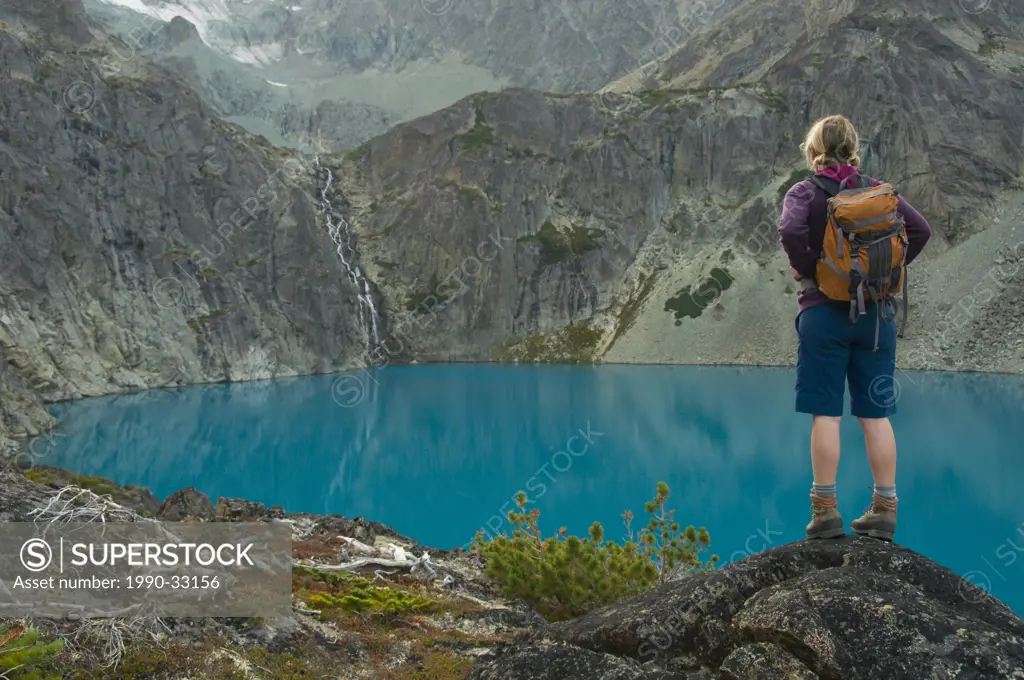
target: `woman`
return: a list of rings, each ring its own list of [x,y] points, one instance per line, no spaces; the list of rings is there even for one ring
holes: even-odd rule
[[[848,380],[851,397],[851,411],[863,428],[874,485],[871,505],[863,516],[850,523],[853,532],[892,541],[895,530],[898,501],[895,488],[896,444],[889,418],[895,411],[895,404],[882,397],[891,395],[895,365],[896,323],[890,310],[873,310],[851,321],[848,302],[833,302],[814,286],[816,266],[822,251],[826,224],[827,192],[809,178],[788,189],[779,226],[780,239],[789,260],[794,278],[802,282],[797,320],[798,346],[796,393],[796,412],[812,414],[811,453],[813,474],[812,501],[812,520],[805,530],[808,538],[834,538],[845,534],[843,520],[836,507],[836,475],[840,454],[840,421],[844,407],[844,387]],[[844,116],[834,115],[815,121],[801,147],[814,174],[840,182],[859,171],[859,137],[853,125]],[[905,221],[907,238],[906,263],[912,262],[932,235],[928,222],[901,197],[897,208]]]

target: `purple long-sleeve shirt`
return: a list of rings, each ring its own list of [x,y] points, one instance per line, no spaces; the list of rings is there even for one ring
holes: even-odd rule
[[[790,188],[785,197],[779,225],[779,236],[792,268],[808,279],[814,279],[817,262],[820,258],[827,222],[826,213],[827,195],[808,178]],[[904,198],[900,196],[898,210],[905,220],[908,243],[906,263],[912,262],[922,250],[931,236],[931,226]],[[802,290],[798,296],[799,312],[829,301],[825,294],[816,289]],[[840,181],[858,172],[857,167],[847,166],[827,167],[815,174]]]

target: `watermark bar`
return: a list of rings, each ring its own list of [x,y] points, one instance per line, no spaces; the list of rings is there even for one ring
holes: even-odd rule
[[[281,523],[182,523],[140,522],[132,523],[68,523],[62,524],[0,523],[0,616],[109,618],[136,613],[158,616],[206,617],[272,617],[291,613],[291,526]]]

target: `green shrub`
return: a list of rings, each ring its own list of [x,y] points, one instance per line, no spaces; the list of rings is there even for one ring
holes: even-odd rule
[[[992,39],[987,39],[979,45],[978,55],[985,57],[989,57],[1005,50],[1005,42],[1000,40]]]
[[[456,139],[464,151],[473,151],[488,148],[495,144],[496,140],[493,128],[484,124],[478,123],[467,132],[456,136]]]
[[[406,294],[406,310],[422,314],[429,314],[437,307],[441,307],[452,298],[453,291],[452,286],[457,284],[450,282],[446,284],[438,279],[437,274],[433,273],[425,287],[421,287]],[[429,304],[427,300],[432,300]]]
[[[591,328],[585,324],[576,324],[546,335],[534,335],[506,344],[495,353],[495,360],[502,362],[514,361],[527,362],[539,361],[561,363],[590,363],[595,362],[597,345],[605,331]]]
[[[699,285],[680,290],[676,295],[665,302],[664,311],[674,313],[676,320],[676,325],[680,325],[681,321],[684,317],[693,318],[698,318],[707,307],[718,303],[723,293],[732,285],[733,279],[727,270],[715,267],[711,269],[709,278]]]
[[[539,250],[541,266],[548,266],[567,261],[602,246],[604,234],[603,230],[576,225],[572,225],[565,231],[559,230],[551,220],[546,220],[537,233],[520,237],[517,242],[526,243],[535,242],[539,244]]]
[[[588,537],[567,536],[565,527],[555,535],[543,540],[538,525],[540,512],[536,507],[526,512],[527,496],[522,491],[516,497],[517,509],[510,512],[508,518],[514,528],[511,536],[500,535],[486,540],[480,531],[472,543],[472,550],[486,561],[486,575],[498,582],[505,597],[524,601],[551,621],[565,620],[644,592],[664,580],[708,569],[718,560],[715,555],[705,564],[699,557],[711,541],[705,529],[697,530],[691,526],[682,531],[673,518],[674,510],[665,510],[670,488],[663,482],[659,482],[656,497],[644,506],[652,517],[647,527],[640,531],[635,543],[629,527],[633,513],[623,513],[630,539],[620,545],[604,539],[604,529],[597,521],[591,526]]]
[[[0,677],[12,680],[60,680],[60,673],[50,673],[53,669],[53,657],[63,650],[63,641],[57,640],[46,642],[39,639],[39,632],[33,629],[16,628],[0,632]]]
[[[644,104],[649,107],[653,107],[669,103],[679,97],[689,93],[689,90],[678,88],[666,88],[662,89],[655,89],[643,91],[640,96]]]
[[[790,108],[785,93],[774,90],[768,90],[763,95],[764,103],[768,109],[783,114],[789,114]]]
[[[664,481],[658,483],[655,498],[645,504],[645,511],[652,516],[648,524],[640,533],[640,543],[647,558],[657,566],[662,581],[710,569],[717,563],[718,557],[713,554],[706,563],[701,561],[700,555],[710,544],[710,537],[705,528],[696,529],[692,524],[680,532],[680,525],[674,521],[675,509],[666,509],[665,504],[670,495],[670,489]],[[633,514],[627,510],[624,516],[628,531]]]

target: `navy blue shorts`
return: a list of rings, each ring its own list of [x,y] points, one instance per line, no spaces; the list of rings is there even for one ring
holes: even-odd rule
[[[798,349],[796,391],[796,412],[823,416],[843,416],[845,386],[848,381],[851,398],[851,414],[863,418],[884,418],[896,413],[895,403],[899,396],[898,386],[894,382],[896,335],[896,321],[892,318],[886,320],[879,318],[874,304],[856,323],[850,323],[848,306],[828,303],[809,308],[797,316]],[[874,352],[876,323],[878,323],[878,349]]]

